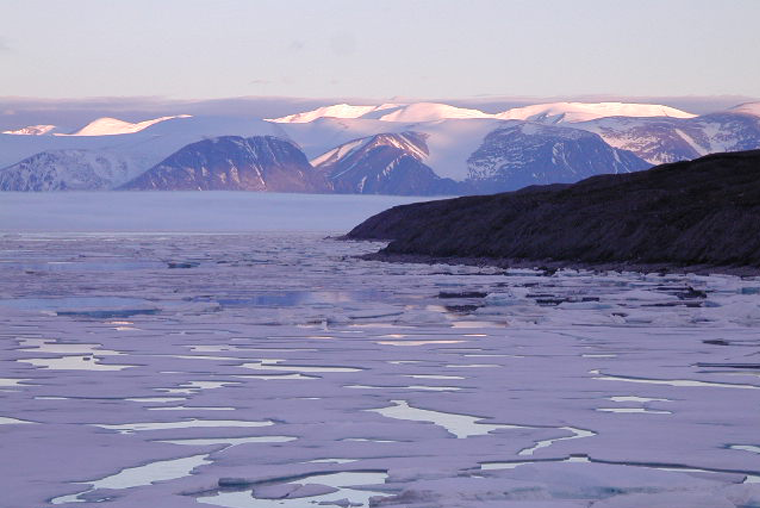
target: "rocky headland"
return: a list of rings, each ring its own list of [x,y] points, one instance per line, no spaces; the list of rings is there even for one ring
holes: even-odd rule
[[[372,258],[389,260],[466,262],[514,266],[539,266],[674,271],[689,270],[706,272],[715,271],[744,274],[760,274],[760,150],[709,155],[695,160],[661,165],[646,171],[627,174],[593,176],[578,183],[528,187],[514,192],[440,200],[395,207],[370,218],[347,234],[346,239],[390,239],[389,245]]]

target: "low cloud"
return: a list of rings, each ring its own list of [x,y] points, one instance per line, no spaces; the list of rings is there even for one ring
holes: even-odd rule
[[[0,37],[0,53],[8,52],[12,51],[12,47],[10,42],[9,39],[8,39],[4,37]]]

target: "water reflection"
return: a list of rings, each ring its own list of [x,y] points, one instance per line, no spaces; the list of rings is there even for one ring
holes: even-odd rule
[[[391,299],[392,295],[388,292],[376,290],[356,290],[354,291],[283,291],[279,292],[273,291],[247,294],[243,297],[235,298],[217,298],[213,300],[226,307],[294,307],[303,305],[332,304],[358,302],[377,302]]]
[[[50,313],[61,316],[81,316],[97,318],[118,318],[141,314],[154,314],[158,312],[157,308],[148,301],[143,299],[120,297],[102,296],[104,297],[72,297],[0,299],[0,306],[23,311],[37,311]]]

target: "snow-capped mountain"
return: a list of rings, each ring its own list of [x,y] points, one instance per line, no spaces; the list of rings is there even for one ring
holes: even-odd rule
[[[141,122],[133,123],[110,117],[105,117],[94,120],[79,130],[71,134],[73,136],[108,136],[134,133],[139,132],[153,125],[169,120],[177,118],[190,118],[190,115],[175,115],[173,116],[168,116],[147,120]]]
[[[386,114],[382,115],[379,119],[386,122],[397,122],[410,123],[431,122],[449,119],[463,119],[494,118],[494,115],[488,114],[476,109],[463,108],[439,103],[423,103],[425,102],[406,105]]]
[[[468,180],[479,192],[488,193],[514,190],[531,185],[557,183],[571,183],[599,174],[632,172],[650,168],[649,164],[630,152],[609,147],[598,135],[572,128],[523,123],[495,130],[486,137],[481,145],[468,160]]]
[[[538,123],[550,124],[583,122],[601,118],[616,117],[653,117],[692,118],[696,115],[671,107],[654,104],[644,104],[613,102],[585,103],[580,102],[559,102],[533,105],[511,109],[495,115],[495,118],[528,121]]]
[[[608,144],[614,147],[631,151],[643,159],[653,164],[657,164],[692,159],[711,153],[747,150],[760,148],[760,117],[751,114],[728,111],[684,119],[668,118],[606,118],[574,124],[574,127],[599,134]]]
[[[254,119],[235,119],[216,117],[179,117],[154,124],[138,132],[118,135],[88,136],[43,136],[0,134],[0,168],[14,166],[19,162],[44,152],[79,151],[96,154],[102,154],[104,158],[129,161],[130,178],[146,171],[186,145],[204,139],[227,135],[253,136],[258,135],[272,135],[286,137],[278,125]],[[36,160],[33,173],[25,173],[30,179],[27,185],[18,183],[14,186],[40,190],[54,190],[62,188],[79,188],[80,182],[73,174],[83,171],[81,164],[95,164],[87,171],[98,175],[100,170],[93,157],[83,157],[73,166],[79,168],[74,172],[62,171],[55,157],[45,157]],[[55,173],[62,179],[54,186],[40,186],[32,181],[48,178],[44,162],[58,168]],[[116,185],[124,183],[122,179]]]
[[[311,161],[317,170],[326,175],[335,192],[344,193],[412,195],[438,195],[455,194],[460,191],[459,185],[451,179],[441,178],[428,166],[422,161],[428,157],[428,148],[425,142],[425,135],[417,132],[404,132],[402,133],[384,133],[348,142],[316,158]]]
[[[0,191],[47,191],[70,190],[108,190],[122,184],[135,177],[141,171],[139,162],[123,155],[104,151],[69,149],[42,152],[11,166],[0,170]]]
[[[338,118],[349,119],[370,116],[372,113],[383,112],[383,114],[389,110],[394,110],[401,106],[394,104],[383,104],[379,106],[367,105],[351,105],[343,103],[334,105],[321,107],[314,110],[288,115],[280,118],[266,119],[276,123],[308,123],[321,118]]]
[[[257,119],[249,119],[203,116],[190,117],[186,115],[179,115],[172,118],[156,122],[136,132],[118,134],[113,131],[104,135],[28,135],[0,134],[0,167],[8,166],[42,151],[69,149],[104,150],[131,155],[136,153],[145,158],[148,164],[143,170],[148,169],[185,145],[206,138],[228,135],[239,135],[243,136],[266,135],[284,136],[281,128],[276,124]]]
[[[310,111],[295,114],[270,120],[277,123],[308,123],[322,118],[365,119],[375,119],[385,122],[395,122],[412,123],[436,121],[446,119],[469,118],[494,118],[495,116],[476,109],[462,108],[440,103],[421,102],[410,104],[385,104],[378,106],[353,106],[346,104],[341,104],[323,107]]]
[[[615,102],[586,103],[580,102],[561,102],[540,104],[510,109],[500,113],[490,114],[477,109],[457,107],[442,103],[420,102],[409,104],[384,104],[380,106],[355,106],[344,104],[329,106],[270,120],[279,123],[308,123],[321,118],[368,119],[376,119],[386,122],[416,123],[437,121],[447,119],[485,119],[518,120],[549,124],[582,122],[601,118],[621,116],[630,117],[653,117],[692,118],[696,115],[671,107],[662,105]]]
[[[246,138],[235,136],[225,136],[192,143],[173,154],[162,162],[121,187],[122,190],[243,190],[265,192],[327,192],[330,188],[323,176],[314,170],[301,150],[290,141],[272,136],[257,136]]]
[[[336,166],[361,153],[366,153],[377,147],[387,146],[401,150],[417,160],[423,160],[428,154],[428,150],[424,140],[425,136],[415,132],[404,132],[399,134],[385,133],[365,138],[357,139],[341,145],[311,160],[312,165],[324,169]]]
[[[438,121],[408,124],[361,118],[352,119],[322,118],[309,123],[292,124],[278,124],[285,135],[297,143],[308,156],[313,159],[341,145],[357,139],[370,137],[378,134],[399,133],[412,131],[424,134],[429,153],[425,160],[425,164],[433,168],[440,177],[462,180],[467,176],[466,162],[472,152],[478,148],[487,134],[495,129],[515,122],[490,119],[447,119]]]
[[[384,133],[352,140],[313,159],[311,164],[327,174],[337,192],[413,194],[489,193],[515,189],[529,185],[561,182],[570,183],[596,174],[629,172],[649,168],[649,164],[628,151],[612,148],[597,135],[575,128],[511,121],[485,120],[449,120],[430,124],[415,124],[419,131],[396,133]],[[438,161],[456,165],[444,173],[439,169]]]
[[[136,133],[158,123],[177,118],[190,118],[191,115],[180,115],[166,116],[134,123],[110,117],[103,117],[92,121],[83,127],[72,133],[66,133],[60,132],[58,127],[54,125],[43,124],[39,125],[31,125],[20,129],[3,131],[3,134],[34,136],[48,135],[61,136],[107,136]]]
[[[32,125],[21,128],[20,129],[3,131],[2,134],[18,135],[29,136],[37,136],[48,135],[52,134],[57,130],[57,126],[48,124],[42,124],[38,125]]]

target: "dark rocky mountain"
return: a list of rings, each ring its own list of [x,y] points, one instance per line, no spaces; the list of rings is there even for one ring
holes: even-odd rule
[[[330,186],[323,176],[314,170],[301,150],[290,141],[272,136],[257,136],[246,138],[235,136],[223,136],[190,144],[176,152],[157,165],[121,187],[120,190],[237,190],[267,192],[330,192]]]
[[[489,258],[493,260],[550,260],[574,263],[614,263],[621,264],[666,263],[672,265],[705,264],[715,266],[738,265],[760,268],[760,150],[712,155],[692,161],[668,164],[638,173],[596,176],[572,185],[533,186],[516,192],[442,200],[396,207],[370,218],[346,235],[353,239],[389,239],[394,240],[380,254],[444,257]]]
[[[337,193],[413,195],[448,195],[464,193],[466,187],[450,179],[440,177],[429,167],[423,161],[429,153],[424,134],[413,132],[384,133],[351,141],[334,149],[311,161],[319,171],[325,175]]]
[[[482,144],[468,159],[468,182],[480,193],[490,193],[514,190],[531,185],[555,183],[572,183],[598,174],[625,173],[646,169],[651,165],[630,152],[611,148],[599,135],[573,128],[525,123],[520,123],[495,130],[486,136]]]

